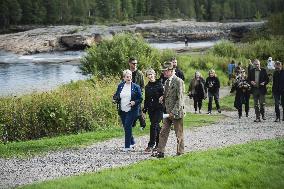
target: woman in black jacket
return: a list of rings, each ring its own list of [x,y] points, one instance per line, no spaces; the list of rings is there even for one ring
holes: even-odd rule
[[[212,110],[212,106],[213,96],[216,106],[218,112],[221,113],[219,102],[219,96],[220,82],[215,72],[215,70],[211,69],[209,72],[209,77],[207,77],[205,85],[208,90],[208,97],[209,101],[208,104],[208,114],[210,115]]]
[[[197,106],[201,114],[202,102],[204,98],[205,100],[207,91],[206,93],[205,81],[201,75],[200,72],[196,71],[195,73],[195,77],[193,78],[192,79],[189,86],[189,97],[192,98],[193,98],[194,104],[195,113],[197,113]]]
[[[148,144],[148,146],[145,150],[146,153],[152,152],[154,150],[158,147],[159,139],[160,127],[160,123],[162,119],[163,113],[163,105],[159,102],[159,98],[164,95],[163,94],[163,86],[160,80],[156,80],[155,76],[156,76],[155,72],[153,69],[149,69],[146,73],[147,76],[149,80],[148,84],[145,87],[145,98],[143,112],[144,113],[148,112],[151,124],[150,127],[150,140]]]
[[[247,79],[244,69],[241,69],[239,74],[236,78],[235,83],[234,83],[230,92],[230,93],[234,93],[232,92],[236,91],[234,106],[238,111],[239,118],[243,117],[242,116],[242,105],[245,104],[245,107],[246,117],[248,117],[249,109],[249,102],[251,87],[248,80]]]

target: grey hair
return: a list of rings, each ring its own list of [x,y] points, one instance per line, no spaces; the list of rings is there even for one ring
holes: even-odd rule
[[[128,74],[132,75],[132,74],[131,70],[127,69],[123,71],[123,77],[124,77]]]
[[[147,77],[149,73],[150,74],[156,75],[155,71],[151,68],[146,71],[146,75]]]

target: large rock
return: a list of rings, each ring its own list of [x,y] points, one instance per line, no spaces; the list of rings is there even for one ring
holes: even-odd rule
[[[183,41],[185,36],[188,36],[191,41],[198,40],[209,40],[223,38],[228,38],[231,34],[236,35],[240,35],[234,28],[244,28],[243,31],[246,29],[259,28],[263,27],[265,23],[261,22],[228,23],[208,22],[183,21],[179,20],[173,21],[169,20],[154,23],[153,22],[149,22],[138,24],[123,26],[104,26],[100,25],[82,26],[52,26],[43,28],[39,28],[27,31],[11,34],[0,35],[0,50],[11,51],[15,53],[26,54],[73,49],[83,49],[91,45],[104,39],[110,39],[116,34],[124,32],[141,34],[143,37],[149,41]]]
[[[78,49],[83,49],[87,47],[90,47],[95,41],[95,37],[93,36],[74,35],[73,35],[69,35],[71,36],[61,36],[60,39],[61,44],[69,49],[75,50]]]

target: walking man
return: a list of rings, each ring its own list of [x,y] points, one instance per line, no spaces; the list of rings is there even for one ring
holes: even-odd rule
[[[178,63],[177,64],[177,59],[174,57],[172,57],[171,60],[172,65],[175,70],[175,75],[184,81],[185,79],[184,75],[182,71],[182,70],[179,69],[177,65]]]
[[[166,81],[164,95],[159,99],[164,103],[167,115],[167,117],[165,116],[163,120],[163,126],[160,132],[159,138],[159,142],[157,152],[157,154],[152,155],[158,158],[163,158],[164,156],[165,148],[171,128],[172,123],[173,124],[175,132],[177,139],[177,155],[180,155],[184,153],[184,139],[183,128],[184,106],[184,84],[183,80],[179,78],[175,75],[175,71],[173,66],[171,62],[166,62],[168,63],[164,63],[163,68],[164,75],[168,78]]]
[[[277,61],[275,63],[275,70],[273,74],[273,80],[272,91],[275,103],[275,109],[276,117],[275,122],[280,122],[280,110],[279,106],[281,101],[283,111],[284,109],[284,92],[282,88],[284,88],[284,81],[279,79],[284,79],[284,70],[282,70],[282,66],[281,62]],[[284,118],[284,112],[283,114],[283,120]],[[281,77],[283,78],[280,78]]]
[[[137,67],[137,59],[132,57],[133,58],[130,58],[128,62],[129,64],[130,69],[132,73],[132,82],[140,86],[141,90],[141,92],[143,92],[144,86],[144,76],[142,72],[143,71],[138,70]],[[144,118],[142,113],[141,104],[139,108],[139,113],[138,118],[134,120],[133,127],[137,124],[136,123],[137,119],[139,119],[140,125],[141,128],[142,126],[143,130],[146,126],[145,118]]]
[[[265,96],[267,92],[267,90],[266,86],[269,82],[269,79],[267,73],[265,69],[260,67],[260,62],[257,58],[254,62],[255,68],[251,70],[250,71],[248,80],[251,85],[252,89],[252,92],[254,100],[254,105],[256,117],[257,118],[253,121],[256,122],[261,122],[260,117],[260,113],[261,115],[263,120],[266,120],[265,115]]]

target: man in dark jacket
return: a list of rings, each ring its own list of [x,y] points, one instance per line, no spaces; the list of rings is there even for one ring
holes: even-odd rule
[[[183,70],[180,70],[177,66],[177,60],[174,56],[172,59],[171,57],[171,62],[173,66],[173,67],[175,70],[175,75],[184,81],[185,79],[184,75],[182,71]]]
[[[248,79],[249,83],[251,84],[253,97],[254,99],[254,103],[256,118],[257,119],[253,121],[256,122],[261,122],[260,118],[260,114],[262,115],[262,119],[265,120],[266,120],[265,115],[265,96],[267,92],[267,90],[266,86],[269,82],[269,79],[267,73],[265,69],[260,67],[260,62],[257,58],[254,62],[255,68],[251,70],[250,71]]]
[[[275,102],[275,108],[276,118],[275,122],[280,122],[280,107],[279,109],[280,101],[281,101],[283,111],[284,109],[284,70],[282,70],[282,66],[281,62],[277,61],[275,63],[275,70],[273,74],[273,80],[272,91]],[[284,112],[283,114],[283,121],[284,119]],[[281,77],[283,78],[280,78]]]

